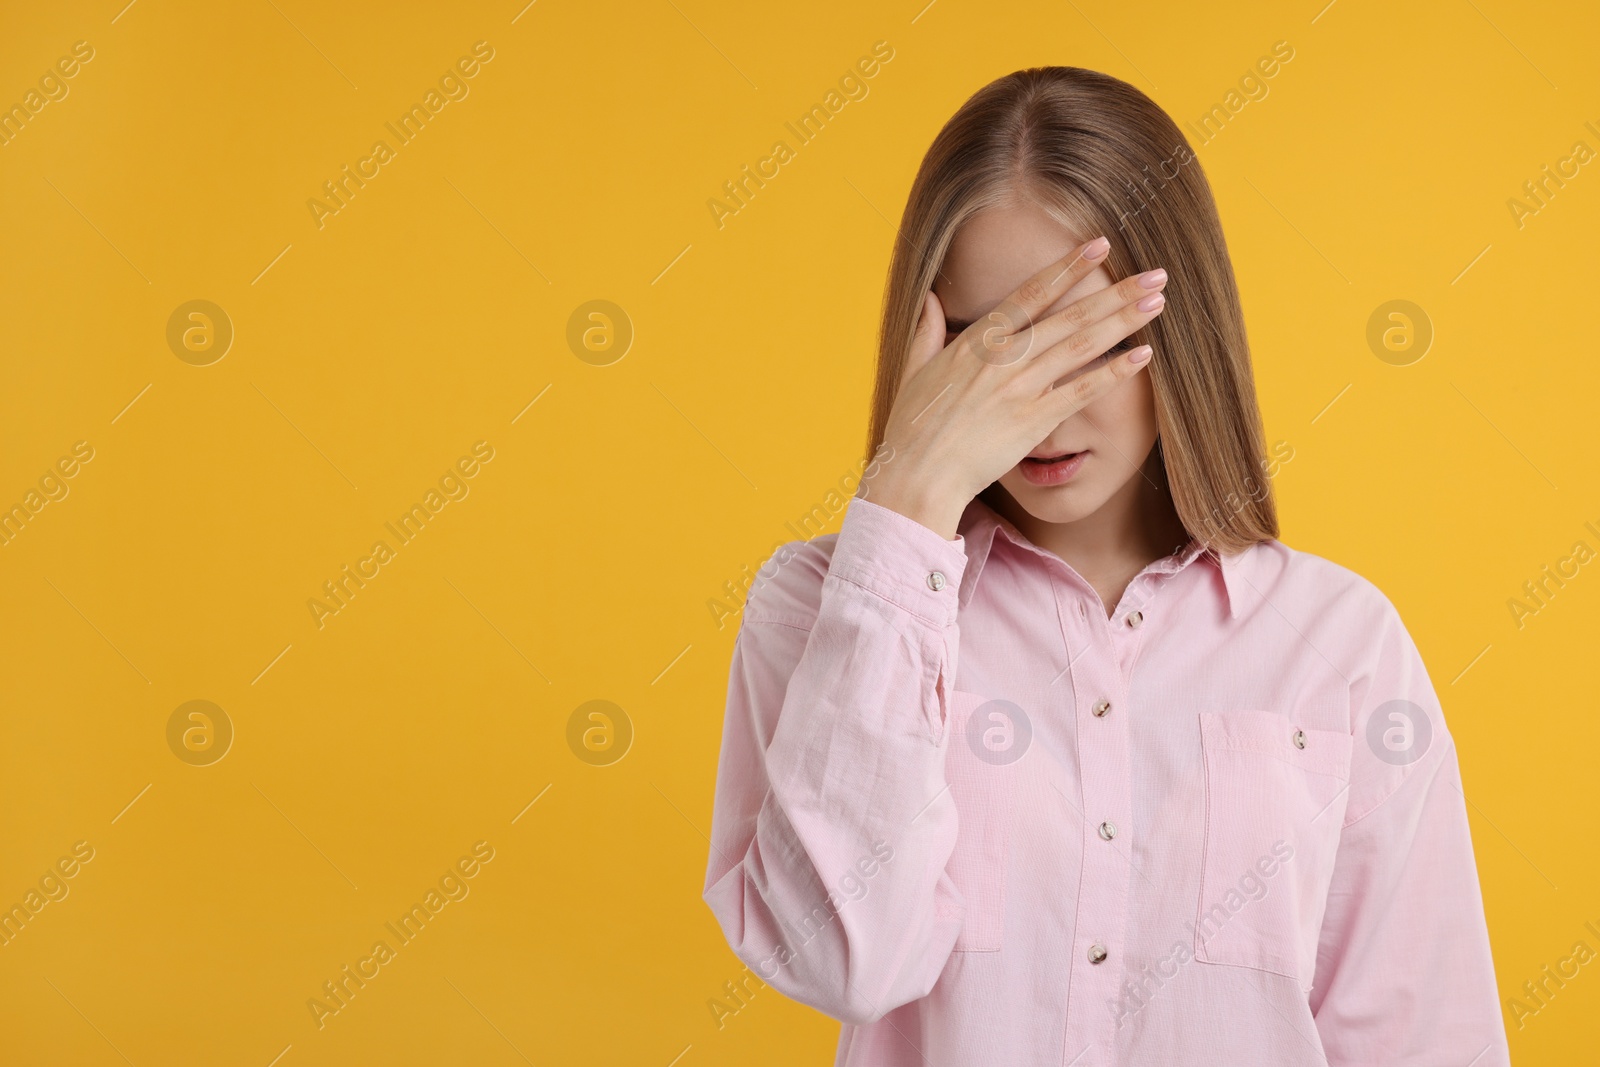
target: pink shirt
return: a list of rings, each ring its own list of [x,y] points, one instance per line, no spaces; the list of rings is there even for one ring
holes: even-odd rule
[[[768,985],[843,1022],[836,1063],[877,1067],[1184,1065],[1283,1067],[1318,1064],[1502,1067],[1509,1062],[1456,753],[1423,661],[1390,600],[1356,573],[1273,540],[1222,559],[1192,542],[1148,566],[1130,583],[1110,619],[1087,581],[979,500],[968,506],[954,542],[865,498],[852,499],[839,533],[789,545],[770,561],[748,599],[734,651],[704,896],[736,954]]]

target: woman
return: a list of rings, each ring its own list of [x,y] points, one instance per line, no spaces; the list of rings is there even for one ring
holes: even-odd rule
[[[734,653],[705,896],[735,951],[765,983],[842,1021],[839,1065],[1506,1065],[1508,1058],[1456,755],[1424,664],[1389,599],[1358,574],[1280,543],[1269,478],[1293,449],[1264,447],[1239,299],[1210,188],[1177,126],[1138,89],[1096,72],[1054,66],[1013,73],[977,92],[940,132],[918,171],[895,249],[880,341],[867,470],[838,533],[783,547],[748,597]]]

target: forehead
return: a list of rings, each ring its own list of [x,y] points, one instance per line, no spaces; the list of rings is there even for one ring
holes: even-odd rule
[[[970,322],[992,309],[1032,275],[1068,255],[1077,246],[1098,234],[1081,232],[1062,223],[1029,198],[989,207],[968,219],[955,234],[934,287],[948,318]],[[1046,314],[1055,311],[1113,283],[1103,265],[1077,283],[1046,309]]]

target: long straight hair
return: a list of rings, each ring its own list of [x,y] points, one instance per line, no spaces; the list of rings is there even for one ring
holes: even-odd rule
[[[1017,194],[1029,196],[1084,239],[1104,233],[1112,246],[1103,267],[1116,279],[1160,265],[1169,271],[1165,311],[1135,334],[1135,341],[1151,344],[1158,355],[1143,372],[1152,376],[1161,455],[1176,512],[1189,535],[1220,554],[1230,554],[1279,534],[1241,305],[1215,202],[1198,160],[1175,122],[1140,90],[1111,76],[1078,67],[1027,68],[995,80],[970,97],[939,132],[920,165],[903,214],[884,300],[867,455],[878,453],[924,301],[959,225],[978,212]]]

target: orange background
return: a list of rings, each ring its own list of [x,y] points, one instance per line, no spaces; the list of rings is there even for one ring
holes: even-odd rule
[[[1600,913],[1595,710],[1600,582],[1588,560],[1520,627],[1509,603],[1582,542],[1600,549],[1590,313],[1600,180],[1574,143],[1600,150],[1599,16],[1590,4],[1218,5],[871,3],[799,9],[728,3],[212,3],[9,4],[0,41],[0,102],[20,102],[79,40],[93,52],[0,150],[1,507],[39,505],[0,548],[5,658],[0,904],[19,902],[82,840],[93,853],[0,951],[0,1029],[6,1062],[91,1064],[830,1063],[838,1025],[765,989],[719,1026],[708,1003],[742,972],[700,897],[734,618],[720,628],[710,606],[859,464],[877,315],[895,224],[922,151],[951,111],[990,78],[1034,64],[1094,66],[1140,85],[1183,124],[1217,193],[1242,288],[1269,437],[1294,449],[1276,477],[1286,542],[1366,574],[1394,599],[1426,658],[1458,742],[1503,1000],[1569,953]],[[1600,978],[1590,965],[1510,1036],[1519,1065],[1577,1063],[1599,1037]],[[493,54],[331,215],[307,207],[481,40]],[[433,888],[441,904],[425,928],[321,1026],[308,1004]],[[785,130],[881,40],[893,55],[810,144]],[[1434,333],[1426,352],[1369,347],[1368,320],[1391,300],[1409,300]],[[783,138],[794,152],[764,189],[719,226],[708,203]],[[1294,54],[1205,141],[1194,129],[1281,40]],[[307,604],[350,565],[371,577],[320,625]],[[408,544],[385,528],[436,488],[438,508]],[[1568,178],[1531,212],[1508,204],[1564,159]],[[195,299],[216,305],[234,334],[218,357],[221,319],[168,321]],[[570,736],[572,714],[592,700],[619,708]],[[57,482],[47,475],[81,440],[93,455]],[[470,878],[448,874],[481,841],[493,854]],[[494,453],[468,477],[449,474],[479,441]],[[190,700],[221,709],[205,722],[172,716]]]

